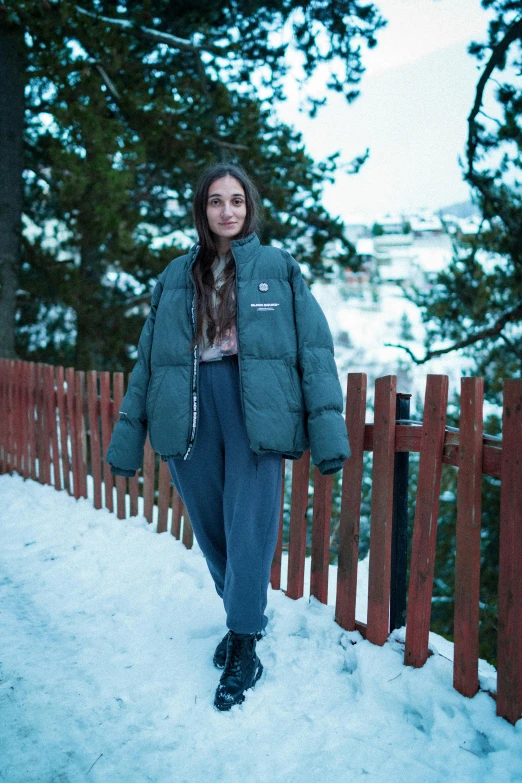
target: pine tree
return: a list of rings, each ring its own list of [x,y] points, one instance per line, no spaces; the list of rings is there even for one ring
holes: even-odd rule
[[[278,29],[291,24],[302,58],[305,81],[319,64],[344,58],[344,72],[331,80],[328,88],[344,92],[348,100],[354,100],[363,69],[357,39],[375,45],[375,33],[383,23],[373,5],[344,0],[328,4],[252,3],[248,4],[182,3],[159,0],[133,3],[95,2],[80,6],[71,1],[6,3],[0,11],[11,33],[24,41],[24,72],[26,103],[24,182],[24,213],[41,232],[55,226],[54,242],[39,235],[23,242],[22,258],[10,265],[0,257],[0,269],[21,267],[17,307],[16,351],[20,356],[78,366],[129,370],[155,275],[193,239],[190,205],[192,185],[206,164],[219,160],[239,161],[260,184],[267,215],[263,241],[283,241],[298,258],[320,273],[334,241],[342,262],[351,256],[354,248],[343,238],[342,223],[331,218],[321,205],[322,185],[335,173],[337,154],[315,164],[306,153],[300,134],[278,122],[271,103],[282,94],[286,44],[273,42]],[[6,335],[0,353],[12,355],[7,333],[13,322],[3,318]],[[309,111],[315,112],[322,99],[305,94]],[[14,286],[1,285],[7,301]],[[319,36],[328,51],[317,49]]]

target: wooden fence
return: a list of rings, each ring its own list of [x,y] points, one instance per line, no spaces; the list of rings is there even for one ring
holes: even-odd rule
[[[484,473],[501,479],[498,609],[497,714],[514,723],[522,716],[522,380],[505,380],[502,440],[483,435],[483,379],[462,378],[460,428],[457,433],[446,427],[448,377],[428,374],[423,421],[419,426],[395,423],[396,376],[379,377],[375,386],[374,423],[366,423],[366,374],[348,374],[346,420],[352,451],[342,475],[335,618],[342,629],[357,630],[371,642],[382,646],[390,633],[390,584],[394,459],[396,452],[420,452],[419,470],[411,555],[405,645],[405,664],[420,668],[427,660],[442,463],[458,467],[454,637],[454,688],[470,698],[479,690],[478,669],[481,517],[481,480]],[[85,372],[22,361],[0,360],[0,473],[13,473],[64,489],[76,498],[87,497],[87,475],[91,475],[94,508],[115,511],[119,518],[138,514],[138,507],[150,523],[156,513],[158,532],[167,532],[170,517],[170,533],[190,547],[193,539],[190,521],[176,490],[171,487],[167,463],[157,460],[147,440],[141,474],[133,479],[114,478],[103,459],[124,393],[123,373]],[[303,596],[310,452],[293,463],[286,595],[295,599]],[[314,471],[310,594],[327,603],[332,479]],[[364,451],[373,451],[367,624],[357,621],[355,615],[363,460]],[[279,536],[271,572],[271,585],[279,590],[281,583],[283,498]]]

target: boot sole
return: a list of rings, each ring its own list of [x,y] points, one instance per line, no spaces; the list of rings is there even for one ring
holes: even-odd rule
[[[214,707],[219,711],[229,711],[232,707],[242,703],[245,699],[244,691],[239,698],[235,702],[221,704],[214,701]],[[258,681],[262,675],[264,670],[261,662],[260,662],[252,684],[245,690],[253,689]]]

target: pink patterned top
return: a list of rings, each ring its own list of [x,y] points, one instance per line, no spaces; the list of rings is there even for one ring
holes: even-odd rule
[[[203,332],[204,338],[200,345],[200,362],[221,360],[224,356],[237,354],[238,350],[237,345],[237,337],[235,321],[229,330],[221,335],[217,334],[212,343],[206,338],[208,326],[208,321],[204,318]],[[213,303],[214,313],[217,309],[219,296],[219,291],[223,283],[223,273],[226,261],[227,253],[216,257],[212,265],[212,270],[214,275],[215,287],[213,294]]]

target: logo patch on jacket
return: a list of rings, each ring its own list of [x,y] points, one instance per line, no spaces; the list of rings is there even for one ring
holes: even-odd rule
[[[277,307],[278,307],[280,303],[271,303],[267,302],[269,303],[251,303],[251,307],[253,307],[257,309],[257,311],[264,311],[273,310]]]
[[[265,282],[261,282],[258,287],[259,291],[264,292],[268,291],[269,289],[269,285]]]

